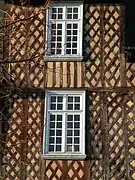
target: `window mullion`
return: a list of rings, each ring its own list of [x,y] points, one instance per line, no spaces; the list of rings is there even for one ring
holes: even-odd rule
[[[62,133],[62,152],[64,153],[66,150],[66,112],[64,112],[63,115],[63,120]],[[63,100],[63,111],[67,110],[66,109],[66,95],[64,95]]]

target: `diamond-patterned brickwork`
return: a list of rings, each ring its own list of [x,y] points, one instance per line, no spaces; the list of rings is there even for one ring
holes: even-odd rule
[[[108,6],[104,7],[104,46],[104,53],[105,71],[105,80],[106,86],[112,87],[116,86],[120,86],[120,71],[119,73],[120,62],[119,58],[118,58],[121,51],[120,45],[121,35],[121,11],[119,6]]]

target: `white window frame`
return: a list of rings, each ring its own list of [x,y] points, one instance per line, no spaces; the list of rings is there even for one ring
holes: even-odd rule
[[[48,90],[45,94],[45,110],[44,121],[43,146],[43,157],[47,159],[84,159],[86,158],[85,151],[85,97],[86,95],[85,91],[69,91],[71,90],[65,91],[55,91]],[[81,110],[80,127],[80,136],[79,134],[80,139],[79,148],[80,146],[80,151],[78,152],[67,152],[69,151],[64,152],[60,151],[61,152],[48,152],[49,142],[49,120],[48,116],[49,112],[48,110],[49,102],[49,98],[47,98],[51,95],[61,95],[66,96],[71,95],[75,96],[79,95],[80,97],[80,110],[74,110],[74,113],[80,112]],[[63,139],[66,139],[66,131],[66,125],[64,124],[62,124],[62,140]],[[66,114],[73,112],[73,110],[65,110],[65,108],[63,107],[63,112],[64,116],[66,112]],[[62,150],[65,145],[64,150],[67,144],[64,141],[64,146],[62,143]],[[54,110],[57,114],[62,111],[60,110],[61,111],[55,110]],[[63,105],[64,106],[65,106],[65,99],[67,99],[68,98],[64,98]],[[66,123],[65,118],[62,122]],[[64,135],[65,137],[65,138],[63,138]],[[63,141],[62,142],[63,144]]]
[[[60,61],[65,61],[63,60],[70,61],[81,61],[83,59],[82,52],[82,43],[83,37],[82,39],[83,33],[83,2],[81,1],[75,2],[77,1],[73,1],[71,2],[67,2],[63,3],[63,2],[56,3],[52,3],[48,9],[47,8],[46,15],[46,37],[45,54],[45,60],[51,61],[55,60]],[[51,24],[49,19],[50,19],[51,14],[50,13],[51,8],[56,7],[64,7],[63,10],[65,11],[66,6],[77,7],[79,7],[78,17],[79,16],[78,20],[75,20],[75,22],[78,22],[78,29],[77,42],[78,46],[77,48],[78,54],[59,54],[51,55],[49,51],[50,51],[50,45],[49,45],[51,41],[50,40],[50,34],[51,34],[49,29],[50,25]],[[63,28],[62,30],[62,34],[64,31],[64,42],[66,42],[66,32],[65,27],[66,23],[74,23],[74,20],[67,20],[64,15],[64,19],[58,20],[55,21],[63,24],[65,28]],[[65,13],[64,11],[63,15]],[[63,52],[65,51],[63,50],[62,50]],[[62,41],[63,43],[63,40]]]

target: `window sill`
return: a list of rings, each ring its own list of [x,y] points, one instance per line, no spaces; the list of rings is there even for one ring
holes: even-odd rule
[[[41,155],[43,156],[43,158],[50,160],[48,159],[52,159],[57,160],[55,159],[60,160],[65,160],[63,159],[72,160],[84,160],[86,157],[85,153],[84,155],[82,154],[62,154],[58,153],[60,154],[56,154],[52,153],[54,154],[45,154]]]
[[[59,55],[61,56],[45,56],[44,59],[46,61],[82,61],[83,57],[84,56],[63,56]]]

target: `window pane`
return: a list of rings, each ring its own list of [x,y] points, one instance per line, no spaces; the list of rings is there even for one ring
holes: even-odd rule
[[[73,49],[72,52],[72,54],[77,54],[77,49]]]
[[[50,121],[55,121],[55,115],[50,115]]]
[[[63,8],[58,8],[58,13],[63,13]]]
[[[72,14],[67,14],[67,19],[72,19]]]
[[[53,110],[57,109],[56,108],[56,104],[51,104],[51,105],[50,109]]]
[[[62,121],[62,115],[57,115],[57,121]]]
[[[51,136],[55,136],[55,130],[50,130],[49,136],[50,135]]]
[[[56,8],[52,8],[52,13],[56,13],[57,11],[57,9]]]
[[[71,36],[67,36],[67,41],[71,41]]]
[[[73,110],[73,104],[68,104],[68,110]]]
[[[50,101],[52,102],[56,102],[56,96],[51,96]]]
[[[58,19],[62,19],[62,14],[58,14]]]
[[[54,146],[53,145],[49,145],[49,149],[50,153],[52,151],[54,151]]]
[[[77,36],[73,36],[73,41],[77,41]]]
[[[73,13],[78,13],[78,8],[73,8]]]
[[[74,130],[74,136],[80,136],[80,131],[78,130]]]
[[[76,110],[80,110],[80,104],[75,104],[74,109]]]
[[[61,36],[57,36],[57,41],[62,41],[62,37]]]
[[[67,13],[72,13],[72,8],[67,8]]]
[[[72,96],[68,96],[68,102],[73,102],[73,97]]]
[[[50,128],[55,128],[55,123],[54,122],[50,122]]]
[[[57,136],[56,141],[57,144],[61,144],[62,141],[60,140],[62,140],[61,137],[58,137]]]
[[[58,96],[57,98],[57,102],[63,102],[63,97],[62,96]]]
[[[75,137],[74,139],[74,143],[77,144],[79,144],[80,141],[78,140],[80,139]]]
[[[57,128],[62,128],[62,123],[61,122],[57,122]]]
[[[78,24],[73,24],[73,29],[77,29],[78,28]]]
[[[67,136],[72,136],[73,135],[73,131],[71,130],[67,130]]]
[[[68,122],[67,124],[67,128],[73,128],[73,123],[72,122]]]
[[[78,19],[78,14],[73,14],[73,19]]]
[[[67,145],[67,151],[72,152],[72,145]]]
[[[57,130],[56,132],[56,136],[62,136],[62,130]]]
[[[56,54],[61,54],[61,49],[57,49],[56,53],[57,52]]]
[[[79,145],[74,145],[74,151],[78,151],[79,153]]]
[[[66,49],[66,54],[71,54],[71,50],[70,49]]]
[[[57,104],[57,110],[62,110],[63,109],[63,105],[61,104]]]
[[[67,117],[67,121],[73,121],[73,115],[68,115]]]
[[[79,122],[75,122],[74,124],[74,128],[80,128],[80,123]]]
[[[61,151],[61,145],[56,145],[56,151]]]
[[[75,102],[80,102],[80,97],[75,97]]]
[[[54,137],[50,137],[49,139],[49,143],[52,144],[54,144],[55,140],[55,138]]]
[[[67,29],[71,29],[71,24],[67,24]]]
[[[67,138],[67,144],[72,144],[72,138]]]
[[[74,115],[74,121],[80,121],[80,115]]]

